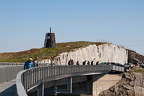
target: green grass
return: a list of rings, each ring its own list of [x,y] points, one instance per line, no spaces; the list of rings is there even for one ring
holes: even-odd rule
[[[40,60],[45,59],[47,58],[52,59],[61,53],[64,52],[74,51],[74,49],[85,47],[89,45],[97,44],[95,45],[108,44],[105,42],[89,42],[83,41],[79,41],[77,42],[73,42],[61,43],[57,43],[56,47],[54,48],[48,48],[32,49],[29,50],[18,52],[4,53],[0,53],[0,62],[25,62],[30,57],[34,58],[35,57],[39,57]]]

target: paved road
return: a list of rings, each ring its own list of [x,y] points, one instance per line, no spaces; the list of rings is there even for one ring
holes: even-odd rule
[[[16,87],[16,83],[15,85],[16,81],[15,80],[11,80],[11,81],[0,84],[0,96],[15,96]]]

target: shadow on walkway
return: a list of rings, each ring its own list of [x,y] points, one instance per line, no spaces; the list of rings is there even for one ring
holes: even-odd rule
[[[4,90],[0,93],[0,96],[15,96],[16,89],[16,85],[15,84],[13,85],[8,88]],[[2,86],[1,88],[3,88]]]

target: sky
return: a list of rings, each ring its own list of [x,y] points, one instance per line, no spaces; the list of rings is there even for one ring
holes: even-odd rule
[[[86,41],[95,42],[102,41],[106,41],[116,45],[124,47],[135,51],[141,54],[144,54],[144,0],[0,0],[0,53],[7,52],[17,52],[27,50],[34,48],[40,48],[44,47],[45,34],[49,32],[51,27],[56,36],[56,42],[59,43],[65,42]]]

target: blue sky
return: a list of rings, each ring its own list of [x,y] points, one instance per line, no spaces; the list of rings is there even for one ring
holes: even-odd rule
[[[94,42],[99,40],[112,42],[113,44],[120,45],[124,46],[124,47],[132,49],[144,55],[144,42],[143,44],[144,38],[144,0],[40,0],[0,0],[0,52],[15,52],[27,50],[34,48],[42,48],[44,45],[45,33],[49,32],[49,28],[52,27],[52,32],[54,32],[56,36],[56,42],[59,43],[63,42],[84,41],[90,41]]]

